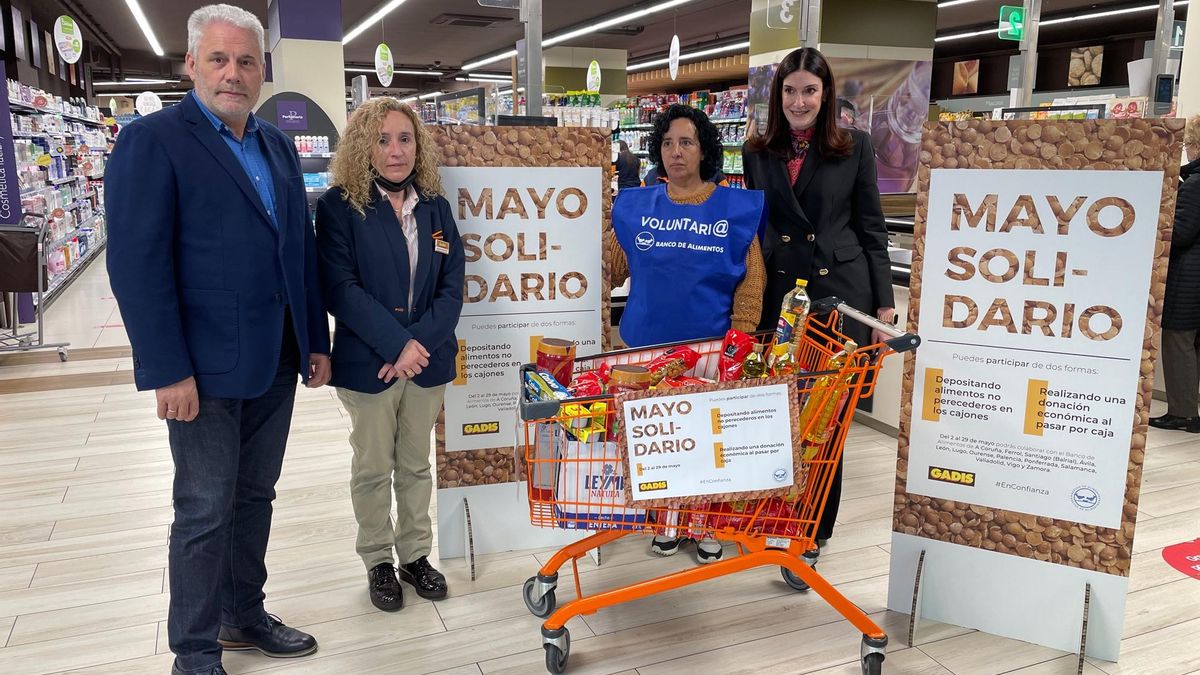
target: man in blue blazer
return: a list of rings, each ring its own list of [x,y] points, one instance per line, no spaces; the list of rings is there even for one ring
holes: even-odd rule
[[[181,103],[133,122],[121,132],[106,172],[106,206],[110,229],[108,271],[133,350],[134,379],[139,390],[156,390],[159,419],[166,419],[175,472],[169,556],[170,606],[167,629],[176,673],[222,673],[221,649],[255,649],[274,657],[302,656],[317,650],[313,637],[289,627],[264,611],[265,557],[275,494],[290,423],[298,374],[312,388],[329,381],[329,331],[317,277],[315,245],[298,158],[289,137],[252,114],[264,76],[263,28],[253,14],[226,4],[199,8],[189,19],[187,69],[196,87]]]

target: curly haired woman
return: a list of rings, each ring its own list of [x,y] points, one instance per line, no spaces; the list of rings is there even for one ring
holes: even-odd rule
[[[428,561],[433,536],[429,510],[432,488],[429,458],[431,430],[443,404],[445,385],[453,379],[458,345],[454,332],[462,309],[465,259],[462,244],[438,175],[438,150],[416,114],[407,106],[392,98],[374,98],[357,109],[350,120],[332,162],[333,187],[318,200],[316,226],[322,290],[330,312],[336,319],[331,382],[351,418],[352,473],[351,496],[358,525],[356,548],[367,569],[370,601],[381,611],[398,611],[403,605],[402,589],[396,575],[393,553],[399,558],[401,576],[424,599],[442,599],[448,594],[445,578]],[[395,522],[392,517],[392,492],[396,501]]]
[[[634,347],[723,336],[731,327],[745,331],[753,330],[760,316],[764,285],[764,266],[758,238],[766,218],[763,193],[718,186],[709,181],[723,165],[723,150],[718,131],[702,110],[675,104],[657,117],[650,135],[649,159],[666,174],[669,182],[620,191],[612,209],[613,231],[606,242],[613,265],[613,283],[621,283],[627,275],[632,283],[619,331],[625,343]],[[698,543],[697,560],[703,564],[721,559],[722,546],[711,537]],[[650,550],[662,556],[676,553],[680,538],[657,535]]]

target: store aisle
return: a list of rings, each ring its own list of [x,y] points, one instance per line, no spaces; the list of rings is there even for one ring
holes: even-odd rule
[[[45,319],[46,342],[71,342],[70,350],[100,347],[121,347],[129,344],[118,309],[110,288],[106,267],[106,251],[104,251],[76,278],[48,308]]]
[[[129,356],[84,350],[64,365],[52,353],[0,358],[0,673],[167,673],[172,659],[166,647],[166,550],[172,469],[164,426],[154,418],[153,394],[136,392],[129,380]],[[355,526],[348,494],[348,419],[331,389],[301,389],[278,497],[269,557],[268,610],[319,637],[321,650],[311,658],[285,662],[237,652],[225,656],[229,673],[543,673],[538,620],[528,614],[520,598],[520,586],[550,554],[547,550],[493,555],[478,561],[479,577],[473,584],[463,559],[442,561],[453,597],[433,605],[407,590],[405,610],[387,615],[373,609],[365,593],[363,572],[353,549]],[[663,675],[683,672],[858,673],[858,635],[821,600],[786,588],[776,569],[761,569],[572,620],[571,673]],[[842,522],[821,560],[821,572],[893,635],[886,672],[934,674],[1075,673],[1074,656],[949,626],[923,625],[915,648],[905,647],[906,617],[885,611],[896,441],[858,426],[848,442]],[[1191,639],[1200,627],[1200,584],[1165,566],[1161,548],[1200,536],[1200,439],[1183,433],[1151,431],[1121,663],[1089,663],[1087,674],[1177,675],[1198,670]],[[60,329],[77,343],[97,346],[122,334],[99,259],[55,307]],[[605,549],[603,567],[582,560],[579,575],[589,589],[618,586],[691,565],[690,551],[666,560],[649,555],[645,538],[631,537]],[[571,579],[559,582],[560,602],[574,596]]]

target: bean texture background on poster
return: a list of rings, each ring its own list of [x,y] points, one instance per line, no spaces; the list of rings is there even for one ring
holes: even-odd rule
[[[429,127],[441,154],[443,186],[463,239],[467,263],[462,317],[456,332],[460,345],[458,377],[447,387],[445,409],[435,428],[439,552],[444,558],[463,555],[465,520],[460,504],[469,497],[474,526],[474,551],[479,554],[562,544],[580,537],[580,532],[531,528],[523,482],[530,472],[523,464],[524,426],[516,421],[520,364],[533,362],[539,337],[576,339],[578,356],[600,352],[608,347],[609,302],[608,265],[600,245],[603,228],[609,227],[612,196],[601,171],[612,161],[610,131],[590,128],[536,128],[460,125]]]
[[[942,169],[931,171],[924,257],[929,272],[924,277],[923,298],[944,305],[941,320],[927,314],[921,325],[923,344],[918,352],[907,480],[909,492],[1112,528],[1120,527],[1130,439],[1132,431],[1162,181],[1162,171],[1121,172]],[[1121,283],[1112,283],[1118,269]]]
[[[1091,588],[1086,654],[1111,661],[1118,658],[1131,562],[1179,166],[1181,120],[1126,120],[927,123],[921,146],[909,328],[922,336],[922,347],[905,362],[888,608],[909,613],[919,560],[924,553],[919,616],[1070,651],[1078,651],[1086,587]]]

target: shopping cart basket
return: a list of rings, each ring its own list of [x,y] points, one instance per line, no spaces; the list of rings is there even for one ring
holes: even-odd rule
[[[558,551],[523,587],[524,602],[534,615],[546,619],[541,629],[549,672],[564,673],[570,649],[570,637],[565,625],[571,617],[760,566],[778,565],[787,584],[798,591],[814,590],[862,633],[861,659],[863,674],[880,674],[887,640],[886,633],[815,571],[818,551],[814,538],[858,401],[871,395],[884,357],[915,348],[920,340],[832,298],[814,302],[802,335],[796,361],[806,372],[793,378],[802,403],[815,397],[821,405],[838,396],[833,418],[809,417],[801,430],[803,483],[792,496],[674,508],[638,508],[626,506],[621,465],[626,460],[613,436],[619,434],[616,399],[604,396],[556,401],[523,401],[520,412],[524,421],[524,467],[529,486],[530,521],[533,526],[596,531],[591,535]],[[585,597],[580,586],[576,561],[587,552],[631,534],[710,537],[737,544],[740,555]],[[868,325],[891,337],[883,342],[854,349],[837,370],[822,370],[849,340],[838,328],[846,318]],[[645,364],[676,345],[661,345],[650,348],[612,352],[576,360],[575,373],[621,364]],[[722,343],[720,338],[685,344],[701,355],[690,375],[716,380]],[[572,562],[577,599],[557,608],[555,594],[560,566]],[[759,341],[771,340],[770,334],[757,334]]]

